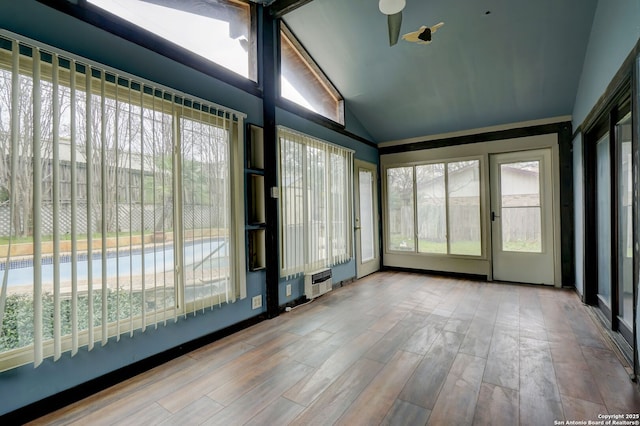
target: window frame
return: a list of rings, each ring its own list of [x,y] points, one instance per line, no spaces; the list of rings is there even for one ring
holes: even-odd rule
[[[184,300],[187,284],[182,266],[174,272],[173,286],[175,294],[174,303],[160,309],[150,310],[138,315],[96,326],[78,332],[79,348],[100,341],[105,331],[111,337],[142,329],[153,324],[167,323],[170,318],[192,315],[214,306],[240,299],[246,298],[245,251],[244,215],[235,214],[244,211],[244,193],[238,192],[243,186],[243,148],[244,114],[202,99],[57,49],[1,29],[0,40],[15,40],[36,52],[41,51],[40,57],[48,55],[53,59],[57,57],[60,65],[65,61],[84,72],[76,71],[77,97],[84,97],[87,70],[91,70],[91,95],[126,103],[126,99],[119,97],[118,92],[129,88],[136,96],[130,99],[129,109],[138,108],[141,120],[145,110],[167,114],[171,117],[173,146],[170,154],[173,162],[171,188],[181,188],[182,172],[181,165],[185,158],[182,148],[182,121],[189,120],[216,127],[226,133],[228,181],[224,186],[229,195],[227,231],[229,267],[228,276],[230,290],[214,293],[189,301]],[[0,372],[34,361],[35,339],[31,344],[0,352]],[[184,255],[185,241],[183,237],[186,230],[182,221],[184,206],[180,192],[172,202],[174,246],[183,249],[175,251],[175,259]],[[20,52],[18,72],[21,77],[32,77],[33,58]],[[41,82],[52,82],[52,63],[40,59]],[[87,182],[77,180],[76,185],[76,199],[88,199]],[[45,338],[42,344],[45,358],[55,355],[53,338]],[[73,351],[72,335],[61,335],[61,345],[64,352]],[[58,87],[70,88],[69,77],[59,77]],[[10,60],[15,53],[0,47],[0,57],[8,56]],[[58,65],[61,74],[69,75],[69,68]],[[79,159],[75,167],[86,169],[87,165]],[[2,71],[13,72],[11,66],[2,65]],[[103,251],[97,247],[92,252],[92,257]],[[60,186],[73,183],[60,179]],[[98,294],[103,286],[99,283],[94,294]],[[115,199],[116,206],[121,206],[121,200]],[[222,121],[228,124],[222,127],[218,124]],[[139,182],[138,188],[142,191],[143,183]],[[155,232],[145,230],[147,236]],[[52,134],[52,145],[57,137]],[[124,80],[128,81],[128,86],[122,85]],[[135,173],[137,169],[130,169],[130,173]],[[145,172],[144,166],[137,171]],[[182,260],[174,260],[182,265]],[[228,292],[233,292],[231,299]]]
[[[229,2],[246,4],[249,8],[251,18],[249,47],[249,78],[244,77],[221,65],[205,58],[175,43],[105,10],[85,0],[68,1],[50,0],[35,0],[41,3],[85,22],[179,63],[229,84],[257,96],[261,95],[258,65],[258,44],[257,37],[258,33],[257,4],[246,0],[223,0]]]
[[[354,258],[353,237],[353,179],[354,151],[344,147],[280,126],[278,126],[278,188],[280,193],[278,221],[278,231],[280,238],[280,258],[279,273],[281,278],[296,276],[349,261]],[[290,265],[287,259],[285,245],[288,240],[284,224],[289,224],[291,218],[302,228],[306,239],[314,239],[309,236],[310,211],[309,202],[318,201],[318,196],[312,191],[307,183],[308,179],[315,176],[309,176],[308,160],[308,149],[320,150],[326,164],[322,174],[322,203],[316,204],[326,209],[324,214],[325,242],[329,245],[323,258],[317,258],[309,253],[309,249],[304,242],[294,241],[293,250],[298,253]],[[301,199],[299,204],[291,203],[286,193],[286,187],[282,184],[284,168],[282,159],[283,139],[288,144],[299,145],[297,157],[302,160],[300,175],[287,174],[288,178],[295,177],[301,182],[292,198]],[[336,193],[332,190],[337,182],[332,177],[331,157],[337,155],[334,150],[338,150],[343,169],[337,184],[344,183],[344,191],[341,195],[342,201],[334,204]],[[329,213],[336,206],[346,214],[339,227],[334,226],[337,221],[331,221],[333,213]],[[335,253],[332,237],[343,236],[345,240],[340,242],[341,250]],[[284,212],[295,211],[292,215]],[[288,244],[289,251],[292,245]]]
[[[461,157],[441,158],[425,161],[406,163],[389,163],[383,167],[383,192],[384,204],[388,207],[383,210],[385,242],[384,249],[386,253],[397,255],[410,255],[441,258],[457,258],[475,260],[483,260],[487,258],[487,253],[485,240],[487,233],[484,214],[487,200],[486,189],[485,155],[474,155]],[[452,163],[468,162],[466,161],[478,161],[478,197],[479,201],[478,220],[480,231],[479,241],[480,245],[480,254],[474,255],[451,253],[450,228],[450,216],[448,176],[448,165]],[[446,199],[445,208],[446,245],[447,249],[446,253],[421,252],[419,248],[418,227],[418,191],[416,167],[435,164],[443,164],[445,172],[443,177],[445,184],[444,191]],[[412,250],[397,250],[390,247],[391,237],[390,231],[388,173],[389,169],[401,168],[412,167],[413,181],[413,214],[414,246]]]

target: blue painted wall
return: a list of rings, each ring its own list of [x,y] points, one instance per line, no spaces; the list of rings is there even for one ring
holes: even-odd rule
[[[134,44],[31,0],[0,0],[0,28],[5,29],[146,79],[248,114],[247,121],[262,126],[262,99]],[[251,310],[251,296],[265,294],[265,272],[247,273],[247,299],[178,321],[167,326],[136,333],[134,337],[123,336],[119,342],[110,341],[105,347],[97,347],[90,352],[83,348],[73,359],[67,352],[57,363],[48,358],[37,370],[28,365],[0,373],[0,415],[4,414],[151,356],[260,314],[263,310]],[[330,130],[292,114],[279,111],[278,123],[355,150],[357,158],[377,163],[377,150],[342,134]],[[339,281],[355,276],[355,263],[351,261],[334,269],[335,279]],[[347,129],[362,137],[369,138],[367,132],[346,107]],[[281,297],[280,304],[286,303],[285,297]]]
[[[640,37],[640,0],[599,0],[593,22],[590,35],[573,111],[573,128],[577,129],[584,120],[599,98],[605,92],[606,88]]]

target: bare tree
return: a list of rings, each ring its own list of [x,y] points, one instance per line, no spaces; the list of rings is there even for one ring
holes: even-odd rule
[[[32,235],[33,197],[33,173],[34,167],[41,167],[43,182],[50,177],[52,156],[53,114],[53,85],[43,80],[40,85],[41,104],[39,146],[34,147],[34,129],[33,96],[34,88],[32,79],[28,76],[20,75],[18,82],[18,104],[13,104],[12,99],[12,93],[13,87],[11,71],[0,70],[0,186],[3,196],[3,202],[13,199],[15,203],[11,220],[14,234],[18,236]],[[18,151],[18,164],[14,170],[11,166],[11,157],[14,150]],[[35,165],[33,161],[34,148],[39,150],[41,158],[40,164]],[[68,105],[68,100],[61,91],[61,111]],[[12,123],[13,108],[17,109],[18,123]],[[12,143],[16,131],[17,133],[17,145]],[[45,184],[43,189],[47,192],[48,188]]]

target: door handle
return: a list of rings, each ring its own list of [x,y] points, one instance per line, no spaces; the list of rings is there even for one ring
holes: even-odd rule
[[[495,212],[492,211],[491,214],[491,221],[495,221],[495,219],[501,217],[497,215],[496,216]]]
[[[362,228],[360,226],[356,226],[355,225],[354,230],[359,230]]]

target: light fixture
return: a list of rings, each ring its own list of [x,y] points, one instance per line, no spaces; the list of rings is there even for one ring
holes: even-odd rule
[[[386,15],[393,15],[400,12],[405,8],[406,4],[406,0],[379,0],[379,8],[382,13]]]

